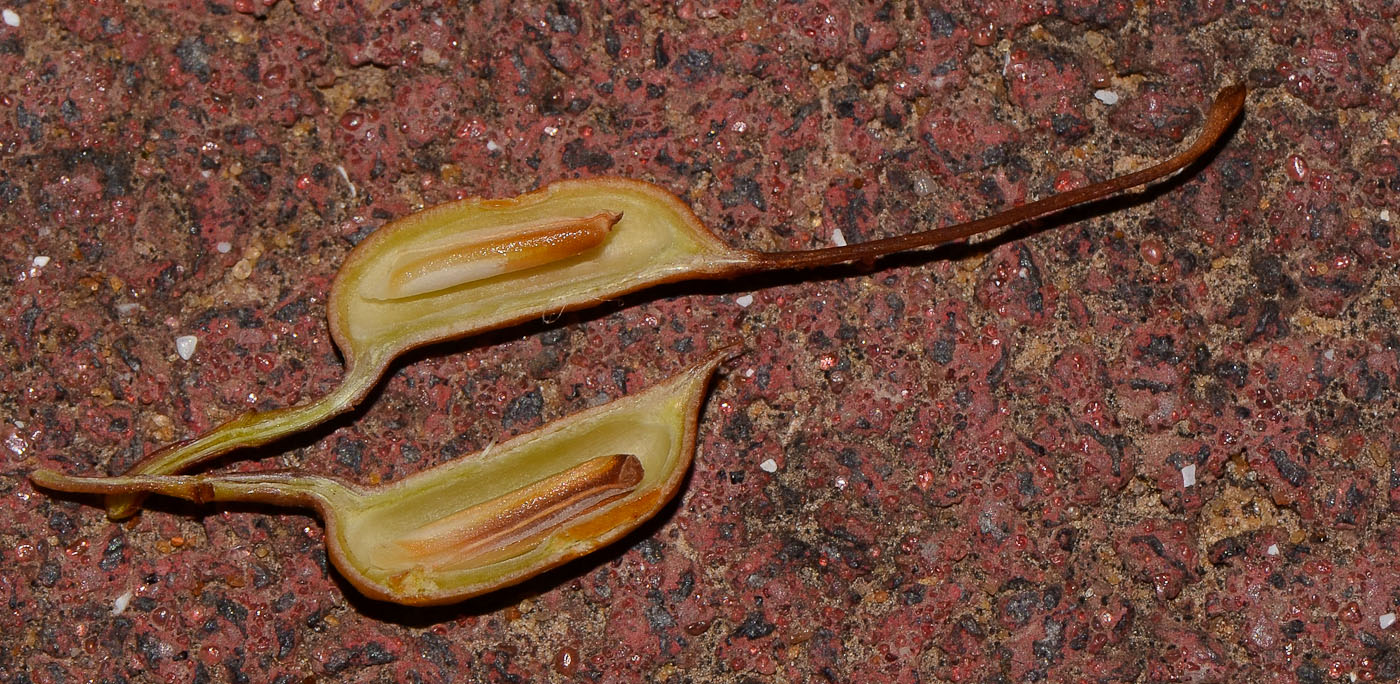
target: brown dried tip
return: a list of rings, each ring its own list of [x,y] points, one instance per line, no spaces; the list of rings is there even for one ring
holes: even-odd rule
[[[762,265],[748,270],[766,270],[772,268],[808,268],[860,261],[870,261],[893,254],[918,249],[925,249],[1050,215],[1071,207],[1114,195],[1168,176],[1194,163],[1217,144],[1243,110],[1246,93],[1245,85],[1237,84],[1222,89],[1207,114],[1200,133],[1190,147],[1167,160],[1141,170],[1084,187],[1060,193],[974,221],[852,245],[812,250],[755,255]]]

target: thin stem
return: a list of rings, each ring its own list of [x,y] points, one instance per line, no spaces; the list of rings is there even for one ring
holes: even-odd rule
[[[106,477],[77,477],[47,469],[33,471],[29,478],[36,484],[47,489],[75,493],[116,495],[127,494],[157,494],[189,500],[197,503],[239,501],[258,502],[294,506],[314,506],[347,496],[351,492],[339,482],[325,477],[295,475],[285,472],[179,476],[175,475],[129,475]]]
[[[1188,166],[1214,147],[1243,109],[1246,89],[1241,83],[1225,88],[1217,97],[1206,117],[1201,133],[1188,149],[1165,161],[1139,171],[1052,196],[974,221],[852,245],[801,251],[756,254],[750,270],[759,271],[774,268],[812,268],[873,259],[908,250],[928,248],[1040,217],[1077,205],[1109,196],[1159,179]]]
[[[286,408],[241,415],[192,440],[172,444],[149,454],[130,468],[126,475],[163,475],[189,468],[235,449],[262,445],[285,435],[316,425],[350,409],[378,380],[380,373],[376,363],[361,363],[348,369],[339,386],[329,394],[308,403]],[[117,520],[131,516],[138,510],[142,497],[141,493],[120,493],[108,498],[107,511],[110,519]]]

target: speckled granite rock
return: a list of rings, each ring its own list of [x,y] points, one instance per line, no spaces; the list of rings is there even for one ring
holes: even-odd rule
[[[943,681],[1394,681],[1400,674],[1395,618],[1400,598],[1400,425],[1396,317],[1400,165],[1395,2],[1032,2],[570,3],[211,0],[205,3],[11,0],[0,25],[0,262],[7,284],[0,296],[0,682],[137,681]],[[973,217],[1138,166],[1177,149],[1219,87],[1240,80],[1253,87],[1246,119],[1214,159],[1156,191],[987,241],[859,269],[670,287],[596,309],[414,354],[353,416],[216,466],[237,469],[296,467],[366,482],[388,481],[653,383],[717,346],[741,339],[750,348],[712,389],[691,482],[676,505],[625,543],[512,590],[445,609],[413,610],[363,600],[328,567],[314,518],[256,506],[224,510],[160,502],[131,522],[112,525],[92,502],[37,493],[24,476],[40,464],[80,473],[119,472],[150,448],[197,433],[243,411],[289,405],[333,387],[340,365],[323,323],[327,286],[351,245],[390,218],[457,196],[518,194],[558,178],[611,174],[649,179],[675,191],[730,243],[763,250],[853,242]]]

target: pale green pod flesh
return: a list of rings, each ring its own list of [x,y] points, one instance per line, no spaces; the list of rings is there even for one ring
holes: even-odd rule
[[[236,448],[260,445],[326,420],[351,408],[372,388],[392,359],[412,348],[550,314],[576,309],[660,282],[721,272],[745,263],[745,252],[730,249],[712,235],[683,202],[657,185],[623,178],[560,182],[531,194],[504,200],[469,199],[433,207],[389,223],[356,246],[337,275],[330,294],[328,315],[332,336],[346,359],[346,375],[333,393],[307,404],[267,412],[244,414],[195,439],[170,445],[144,457],[127,474],[166,474],[180,471]],[[585,225],[593,219],[617,216],[599,244],[587,239],[524,247],[493,276],[474,272],[456,284],[406,296],[394,277],[420,261],[402,259],[437,247],[444,252],[463,251],[463,245],[484,245],[483,253],[504,237],[530,235],[541,227]],[[117,520],[136,513],[140,496],[121,494],[108,498],[108,515]],[[461,265],[444,259],[451,269]]]
[[[135,475],[101,478],[74,477],[48,470],[35,471],[30,478],[42,487],[61,491],[106,494],[157,493],[201,502],[246,501],[314,507],[325,519],[328,554],[340,572],[363,593],[377,599],[417,605],[449,603],[513,584],[615,541],[654,515],[677,493],[694,454],[698,415],[710,377],[728,352],[722,351],[650,389],[552,423],[540,429],[383,486],[365,488],[329,478],[282,472],[190,475]]]
[[[747,253],[730,248],[713,236],[683,202],[655,185],[621,178],[558,182],[537,192],[506,200],[464,200],[426,209],[398,220],[367,237],[348,257],[332,286],[329,315],[331,331],[348,360],[392,358],[406,349],[598,302],[660,282],[734,268],[748,260]],[[394,298],[387,288],[398,254],[421,251],[425,246],[456,244],[471,235],[487,241],[498,236],[531,232],[531,227],[558,223],[564,216],[580,223],[604,214],[621,215],[600,245],[578,251],[561,250],[556,260],[492,277],[475,278],[415,296]]]
[[[715,237],[683,202],[664,189],[646,182],[614,178],[564,181],[516,198],[500,200],[468,199],[433,207],[393,221],[368,237],[351,252],[334,281],[328,302],[330,330],[347,363],[342,384],[324,398],[292,408],[240,416],[195,439],[173,444],[146,456],[128,474],[162,474],[180,471],[236,448],[258,445],[316,424],[351,408],[374,386],[391,360],[408,349],[584,307],[660,283],[689,279],[731,277],[760,271],[817,267],[873,259],[898,252],[927,248],[1033,219],[1145,184],[1185,168],[1214,146],[1243,109],[1245,88],[1237,85],[1223,90],[1206,116],[1200,135],[1189,148],[1169,159],[1136,172],[1049,197],[982,219],[842,247],[764,254],[731,248]],[[135,513],[140,497],[124,495],[109,498],[108,512],[115,520]]]

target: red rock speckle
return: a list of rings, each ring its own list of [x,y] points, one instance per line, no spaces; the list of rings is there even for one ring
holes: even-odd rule
[[[679,2],[672,5],[225,0],[203,2],[12,2],[19,26],[0,25],[0,258],[0,362],[0,681],[576,681],[1393,681],[1400,677],[1400,645],[1381,617],[1400,612],[1397,279],[1400,161],[1394,142],[1395,3],[1127,2]],[[716,383],[703,416],[695,467],[677,503],[622,543],[517,588],[455,606],[415,611],[360,598],[328,565],[319,522],[295,511],[156,503],[131,523],[112,524],[95,504],[36,491],[25,476],[41,465],[84,473],[120,472],[144,453],[244,412],[290,405],[333,387],[341,364],[323,323],[330,279],[354,243],[390,219],[453,197],[515,195],[560,178],[613,174],[650,179],[678,193],[730,244],[769,251],[856,242],[975,217],[1146,164],[1191,136],[1212,93],[1237,80],[1252,86],[1247,116],[1212,159],[1152,191],[986,239],[862,267],[670,287],[605,306],[411,354],[356,413],[292,439],[229,457],[219,469],[302,468],[363,482],[390,481],[656,382],[709,350],[741,339],[748,348]],[[181,335],[200,340],[190,361],[174,352]]]

